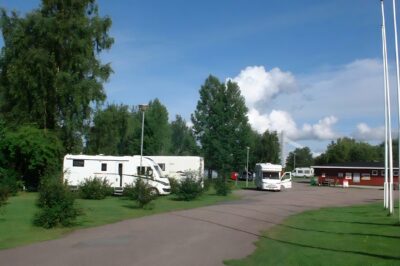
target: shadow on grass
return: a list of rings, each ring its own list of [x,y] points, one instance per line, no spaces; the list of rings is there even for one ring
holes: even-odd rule
[[[290,225],[282,223],[277,223],[269,220],[256,218],[225,211],[217,210],[202,210],[204,211],[220,213],[228,214],[234,216],[266,223],[272,224],[276,226],[288,228],[294,230],[309,232],[323,233],[328,234],[341,235],[346,236],[344,235],[357,236],[379,237],[385,238],[394,239],[400,239],[400,236],[387,235],[377,234],[366,233],[348,232],[340,232],[332,231],[320,230],[305,228]]]
[[[281,243],[295,246],[320,250],[336,252],[341,253],[345,253],[361,255],[379,258],[384,259],[400,260],[400,256],[395,256],[379,254],[361,251],[351,250],[344,250],[331,248],[327,248],[319,246],[315,246],[306,244],[299,243],[278,239],[252,232],[237,228],[216,222],[200,218],[191,217],[176,213],[172,215],[192,220],[199,221],[211,224],[235,231],[244,233],[258,237],[274,241]]]
[[[352,221],[334,220],[316,219],[310,219],[312,220],[322,222],[340,223],[355,224],[366,225],[383,226],[390,226],[388,227],[396,226],[400,226],[399,222],[389,223],[380,223],[368,222]]]

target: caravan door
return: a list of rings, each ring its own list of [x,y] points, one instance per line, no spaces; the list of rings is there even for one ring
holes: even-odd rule
[[[292,187],[291,172],[286,172],[282,175],[281,180],[281,184],[285,189],[289,188],[293,188]]]

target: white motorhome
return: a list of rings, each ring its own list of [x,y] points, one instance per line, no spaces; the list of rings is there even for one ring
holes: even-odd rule
[[[313,177],[314,175],[314,169],[312,168],[306,167],[302,167],[300,168],[296,168],[292,171],[292,175],[295,177]]]
[[[179,180],[180,180],[186,176],[185,173],[188,172],[195,172],[197,177],[203,180],[204,174],[204,158],[197,156],[147,156],[157,163],[165,176]]]
[[[141,165],[141,156],[111,156],[97,155],[93,156],[89,155],[74,155],[68,154],[64,157],[63,166],[64,178],[71,187],[79,186],[85,179],[97,177],[97,178],[106,179],[113,188],[116,194],[122,193],[123,189],[126,185],[131,184],[138,178],[141,178],[147,182],[152,188],[154,193],[162,195],[169,194],[170,192],[170,186],[168,178],[163,176],[157,164],[149,158],[143,156]]]
[[[280,191],[283,189],[291,188],[292,186],[291,177],[291,173],[289,172],[282,173],[282,167],[283,166],[269,163],[257,163],[255,169],[255,182],[257,189],[267,190]]]

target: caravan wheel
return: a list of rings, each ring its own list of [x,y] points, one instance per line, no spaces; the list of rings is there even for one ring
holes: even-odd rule
[[[152,187],[154,188],[151,188],[150,193],[152,196],[159,196],[159,192],[156,188]]]

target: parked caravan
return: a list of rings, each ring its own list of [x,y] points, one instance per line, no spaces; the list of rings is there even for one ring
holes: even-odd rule
[[[126,185],[131,184],[138,178],[141,178],[148,183],[156,194],[164,195],[170,193],[170,186],[168,178],[164,177],[157,164],[152,159],[143,156],[141,165],[141,156],[111,156],[97,155],[93,156],[87,155],[75,155],[67,154],[64,158],[63,164],[64,180],[68,181],[68,184],[73,187],[79,186],[85,179],[97,177],[97,178],[106,179],[113,188],[116,194],[122,193],[123,189]]]
[[[295,177],[313,177],[314,175],[314,169],[312,168],[307,167],[304,167],[300,168],[296,168],[292,171],[292,175]]]
[[[195,172],[197,177],[203,180],[204,174],[204,161],[203,157],[195,156],[147,156],[151,159],[158,164],[162,172],[162,174],[170,178],[173,178],[179,180],[186,177],[185,173],[189,171],[191,172]]]
[[[255,182],[257,189],[280,191],[283,189],[287,189],[292,187],[291,177],[291,173],[289,172],[282,173],[282,167],[283,166],[269,163],[257,163],[255,169],[256,174],[255,178]]]

